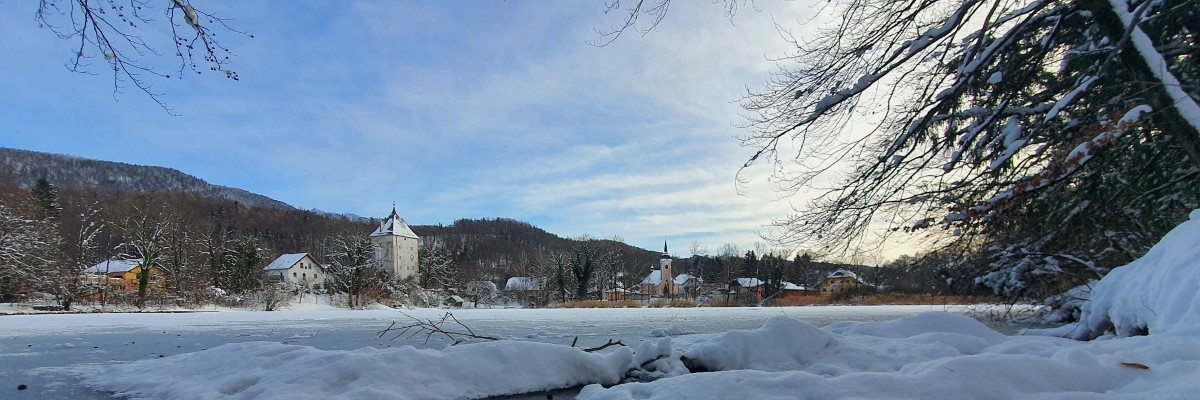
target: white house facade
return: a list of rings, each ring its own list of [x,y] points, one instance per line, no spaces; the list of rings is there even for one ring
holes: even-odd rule
[[[306,287],[316,287],[325,285],[327,274],[323,267],[312,257],[307,253],[294,253],[282,255],[267,265],[264,269],[268,279],[274,281],[291,283]]]
[[[374,251],[374,259],[381,267],[390,271],[395,279],[417,278],[419,273],[419,238],[406,224],[393,207],[391,214],[381,222],[379,227],[370,236]]]

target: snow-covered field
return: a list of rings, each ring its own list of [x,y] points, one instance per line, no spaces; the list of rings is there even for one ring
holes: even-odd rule
[[[117,379],[112,367],[131,361],[151,359],[165,364],[150,368],[167,370],[165,363],[185,355],[193,357],[184,363],[227,377],[235,375],[232,371],[251,366],[242,362],[259,352],[294,349],[318,359],[371,352],[362,348],[387,349],[411,345],[417,348],[443,349],[450,343],[441,337],[391,340],[394,335],[377,338],[376,334],[394,321],[405,323],[405,314],[421,318],[440,318],[446,310],[428,309],[404,310],[350,310],[298,304],[294,310],[273,312],[231,311],[185,313],[105,313],[0,316],[0,398],[112,398],[112,393],[93,389],[97,386],[115,391],[132,390],[103,386],[108,378]],[[873,306],[863,307],[578,309],[475,309],[453,310],[454,315],[477,333],[521,341],[569,345],[578,337],[578,347],[594,347],[612,339],[633,345],[665,335],[692,335],[758,328],[769,318],[785,316],[823,325],[844,321],[884,321],[931,311],[947,310],[942,306]],[[196,385],[212,385],[217,376],[204,378],[194,376],[198,371],[179,371],[166,374],[159,372],[149,374],[146,379],[177,387],[181,379]],[[293,372],[315,377],[343,372],[323,370],[325,362],[306,366],[295,360]],[[181,398],[211,398],[187,391],[171,393]],[[465,370],[477,367],[469,361],[456,367]],[[967,312],[979,308],[961,307],[952,309]],[[240,347],[220,346],[232,343],[248,343]],[[22,383],[29,387],[22,392],[15,389]],[[205,358],[218,365],[209,365],[198,358]],[[244,355],[229,360],[230,353]],[[399,372],[384,368],[392,376]],[[455,347],[467,350],[476,345]],[[461,375],[449,370],[449,376]],[[81,385],[85,379],[91,386]]]
[[[928,306],[859,307],[510,310],[457,310],[458,319],[478,333],[503,339],[447,347],[447,340],[389,340],[373,334],[403,316],[396,310],[347,311],[311,308],[289,312],[224,312],[177,314],[97,314],[0,316],[0,398],[286,399],[402,399],[483,398],[582,387],[579,392],[554,393],[588,399],[729,399],[733,398],[878,399],[1195,399],[1200,391],[1200,223],[1199,209],[1143,257],[1113,271],[1094,286],[1075,324],[1018,336],[1006,336],[970,317]],[[627,344],[592,353],[581,350],[616,338]],[[439,318],[442,310],[412,310],[413,318]]]

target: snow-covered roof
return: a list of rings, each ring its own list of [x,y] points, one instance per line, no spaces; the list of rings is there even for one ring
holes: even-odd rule
[[[506,281],[505,290],[542,290],[544,287],[544,279],[533,277],[511,277]]]
[[[785,281],[783,286],[783,290],[796,291],[804,291],[809,289],[803,286],[794,284],[790,282]]]
[[[113,272],[128,272],[136,268],[141,265],[143,259],[126,259],[122,260],[115,260],[103,261],[85,270],[84,273],[91,274],[101,274]]]
[[[656,286],[662,284],[661,270],[654,270],[640,283],[644,284],[648,284]]]
[[[756,287],[765,283],[757,278],[736,278],[731,284],[735,284],[742,287]]]
[[[403,219],[399,217],[394,207],[391,213],[370,236],[374,237],[379,236],[398,236],[416,239],[419,237],[408,227]]]
[[[689,281],[694,279],[695,280],[702,283],[703,281],[699,276],[693,276],[689,274],[679,274],[674,280],[676,284],[683,285]]]
[[[826,279],[835,278],[851,278],[859,281],[863,281],[861,277],[854,273],[850,271],[843,268],[839,268],[839,269],[828,275]]]
[[[294,253],[292,254],[284,254],[279,257],[266,266],[264,270],[268,271],[273,270],[285,270],[292,267],[309,253]]]

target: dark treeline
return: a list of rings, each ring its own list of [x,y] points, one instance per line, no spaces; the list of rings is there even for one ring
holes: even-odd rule
[[[281,253],[311,253],[319,262],[336,265],[347,248],[365,241],[380,221],[286,208],[248,206],[237,201],[185,192],[146,192],[58,186],[45,178],[25,186],[22,180],[0,180],[0,215],[12,221],[0,223],[4,252],[0,259],[0,297],[11,301],[38,291],[54,295],[64,306],[87,297],[89,289],[78,284],[84,269],[106,259],[143,258],[143,253],[153,250],[157,265],[163,267],[168,289],[161,300],[195,305],[211,301],[215,293],[245,294],[264,288],[262,268]],[[448,226],[412,226],[422,240],[422,286],[436,288],[461,288],[472,282],[486,281],[498,286],[511,276],[548,276],[554,266],[582,248],[596,252],[605,267],[595,275],[610,284],[635,285],[657,258],[657,254],[612,240],[564,239],[521,221],[502,219],[459,220]],[[378,285],[389,290],[420,289],[412,285]],[[155,247],[135,246],[150,233]],[[23,244],[14,246],[14,236]]]

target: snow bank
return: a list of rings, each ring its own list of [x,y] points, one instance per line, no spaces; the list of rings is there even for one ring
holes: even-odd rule
[[[571,387],[592,383],[614,384],[620,381],[633,360],[633,352],[625,347],[606,354],[594,354],[566,346],[516,341],[504,341],[453,346],[441,351],[409,347],[378,349],[369,347],[351,351],[321,350],[312,347],[263,342],[229,344],[198,352],[116,365],[101,371],[94,367],[80,369],[84,385],[121,396],[152,399],[442,399],[477,398]]]
[[[822,329],[802,321],[783,317],[771,319],[760,329],[748,331],[732,331],[705,339],[688,347],[684,352],[685,361],[693,371],[723,371],[745,369],[764,371],[805,371],[821,375],[836,376],[865,371],[896,371],[905,365],[944,357],[977,353],[988,346],[1002,342],[1004,337],[969,317],[938,312],[886,322],[858,323],[841,323]]]
[[[885,322],[841,322],[821,329],[798,319],[776,317],[757,329],[649,339],[635,346],[614,348],[604,354],[587,353],[569,346],[508,340],[449,347],[441,351],[406,348],[336,350],[263,342],[229,344],[203,351],[122,364],[68,366],[89,387],[127,397],[151,399],[306,399],[310,398],[391,399],[479,398],[587,385],[579,395],[584,399],[726,399],[730,398],[891,399],[1191,399],[1200,388],[1200,340],[1181,334],[1141,336],[1084,342],[1058,337],[1000,335],[969,317],[937,311]]]
[[[741,398],[868,399],[1145,399],[1191,399],[1200,387],[1200,344],[1183,336],[1141,337],[1085,343],[1056,337],[1005,337],[969,318],[948,313],[932,313],[887,322],[841,323],[822,329],[797,320],[776,318],[757,330],[728,332],[685,344],[693,347],[683,353],[693,362],[712,367],[715,372],[694,373],[646,383],[627,383],[608,388],[597,385],[586,386],[579,399],[718,399]]]
[[[1092,339],[1111,332],[1123,337],[1143,333],[1200,336],[1200,244],[1200,210],[1194,210],[1189,219],[1171,231],[1145,255],[1127,265],[1112,270],[1092,288],[1090,298],[1082,306],[1079,322],[1056,331],[1074,339]]]
[[[1078,323],[1047,332],[1077,339],[1093,339],[1111,332],[1118,336],[1087,342],[1048,336],[1005,337],[962,315],[931,313],[886,322],[870,323],[844,322],[821,329],[797,320],[775,318],[757,330],[729,332],[691,341],[678,339],[686,348],[683,361],[695,370],[716,371],[696,373],[645,383],[628,383],[608,388],[589,384],[580,394],[580,399],[724,399],[729,398],[894,399],[1194,399],[1200,388],[1200,303],[1200,210],[1195,211],[1140,259],[1110,272],[1092,288],[1089,299],[1083,303]]]

